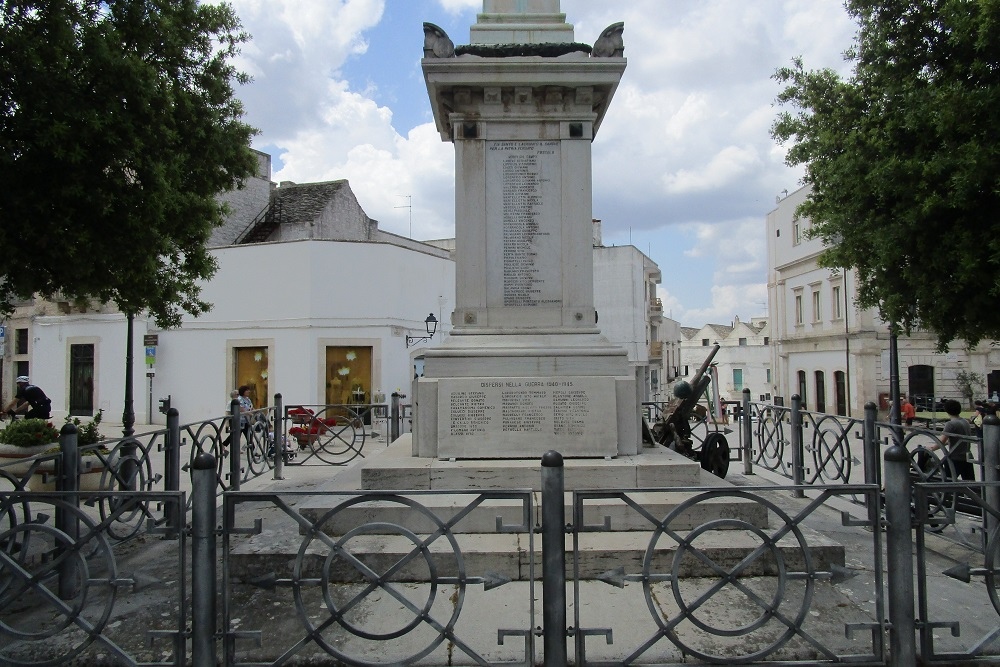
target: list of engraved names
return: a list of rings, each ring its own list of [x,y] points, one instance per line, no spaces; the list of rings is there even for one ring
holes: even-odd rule
[[[558,258],[558,226],[553,227],[553,221],[558,222],[560,149],[560,141],[490,141],[488,145],[488,180],[500,185],[490,189],[492,196],[500,200],[488,202],[487,210],[501,217],[503,284],[503,306],[508,307],[534,306],[560,303],[558,273],[547,270]]]
[[[546,379],[506,379],[502,380],[480,380],[473,385],[467,382],[461,387],[446,393],[444,402],[450,422],[449,435],[453,437],[472,437],[488,433],[509,435],[524,434],[547,434],[555,436],[583,436],[596,417],[591,404],[591,391],[578,380]]]

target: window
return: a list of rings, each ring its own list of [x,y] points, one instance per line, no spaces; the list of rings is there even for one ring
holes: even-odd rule
[[[836,414],[840,416],[847,416],[846,393],[846,377],[844,371],[835,371],[834,375],[835,385],[835,390]]]
[[[842,308],[841,287],[839,284],[832,287],[832,298],[833,319],[838,320],[843,317]]]
[[[769,344],[769,337],[764,337],[763,341],[763,345],[766,346],[770,345]]]
[[[684,365],[684,373],[683,373],[685,377],[689,375],[690,373],[689,369],[689,365]]]
[[[766,382],[769,386],[772,382],[772,375],[770,367],[765,369],[766,373]]]
[[[747,338],[739,338],[738,341],[739,346],[747,346]]]
[[[702,346],[709,346],[709,339],[707,338],[703,339],[702,340]]]
[[[798,384],[798,392],[801,400],[801,404],[804,408],[807,404],[807,394],[806,375],[805,371],[800,370],[797,374]]]
[[[29,361],[15,361],[15,376],[19,376],[23,375],[27,376],[30,375],[29,370]]]
[[[28,328],[15,329],[15,354],[23,355],[24,354],[28,354]]]
[[[368,404],[371,396],[373,348],[368,346],[327,346],[326,351],[326,402],[331,405],[342,404]],[[419,374],[423,372],[421,367]]]
[[[793,230],[793,245],[799,245],[801,242],[801,222],[799,218],[795,217],[792,222]]]
[[[803,325],[803,313],[802,294],[795,294],[795,325]]]
[[[235,366],[234,373],[236,388],[245,385],[251,388],[248,395],[254,407],[259,408],[269,405],[268,380],[268,348],[260,346],[234,348],[235,357],[234,362]]]
[[[742,392],[743,388],[743,370],[735,368],[733,370],[733,387],[734,391],[738,392]]]
[[[821,311],[820,293],[817,289],[812,292],[812,320],[814,323],[820,321]]]
[[[823,371],[815,371],[816,401],[816,412],[825,412],[826,408],[825,403],[825,375]]]

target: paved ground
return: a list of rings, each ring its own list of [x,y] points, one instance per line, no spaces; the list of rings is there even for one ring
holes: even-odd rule
[[[704,655],[722,660],[749,655],[780,642],[782,648],[770,659],[807,660],[829,653],[866,655],[873,648],[872,622],[886,611],[878,607],[875,572],[886,567],[874,555],[872,530],[844,525],[842,511],[863,519],[862,510],[847,501],[810,513],[806,525],[845,545],[848,577],[809,582],[786,577],[777,588],[775,577],[748,578],[719,590],[701,607],[702,596],[718,581],[705,579],[659,580],[646,585],[632,577],[620,588],[596,581],[567,586],[568,624],[584,631],[587,662],[632,660],[638,664],[672,664]],[[281,664],[339,664],[330,655],[383,664],[419,655],[427,665],[475,664],[477,660],[512,662],[525,659],[525,629],[542,626],[541,585],[518,581],[487,590],[482,584],[429,586],[416,584],[376,589],[359,601],[354,598],[366,589],[359,585],[322,586],[315,582],[273,582],[264,573],[256,584],[233,584],[228,608],[232,626],[246,634],[235,641],[240,661],[288,661]],[[104,623],[111,643],[86,649],[74,664],[114,664],[118,648],[142,663],[167,660],[173,652],[168,639],[150,641],[146,630],[168,630],[184,614],[179,591],[191,584],[179,561],[175,542],[148,535],[130,542],[116,553],[117,577],[138,582],[138,591],[121,586],[112,605],[108,591],[94,591],[79,616],[97,625]],[[943,573],[959,564],[981,567],[984,559],[974,548],[981,538],[967,521],[928,538],[924,546],[928,608],[917,608],[917,617],[958,624],[959,637],[946,624],[934,630],[936,651],[965,651],[998,628],[998,617],[982,575],[973,574],[968,584]],[[244,490],[278,494],[291,513],[267,499],[252,507],[238,525],[249,526],[259,517],[265,529],[292,516],[296,505],[309,498],[294,492],[321,492],[337,474],[339,484],[358,473],[357,462],[347,467],[289,466],[282,481],[263,476],[244,485]],[[28,613],[34,601],[26,598],[9,604],[1,619],[26,632],[52,632],[53,638],[29,643],[23,650],[0,649],[0,658],[36,661],[61,654],[66,643],[86,643],[86,631],[56,632],[64,613],[51,600],[45,613]],[[795,515],[810,503],[786,491],[763,492],[780,510]],[[764,475],[743,476],[734,472],[729,480],[741,487],[774,483]],[[803,631],[784,643],[785,622],[800,617]],[[333,608],[354,631],[325,626]],[[383,444],[367,442],[364,454],[375,455]],[[777,608],[779,614],[762,614],[760,600]],[[534,655],[541,655],[542,638],[536,637]],[[288,657],[299,644],[305,645],[295,658]],[[845,633],[845,624],[856,624],[854,633]],[[570,640],[569,657],[574,660],[575,648]],[[681,606],[691,613],[682,621]],[[674,643],[662,637],[673,633]],[[226,576],[220,562],[219,578]]]

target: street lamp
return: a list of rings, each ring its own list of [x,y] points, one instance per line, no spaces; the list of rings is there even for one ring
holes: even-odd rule
[[[431,312],[425,320],[425,324],[427,336],[406,336],[406,346],[407,348],[419,342],[430,340],[436,332],[438,323],[437,318]]]

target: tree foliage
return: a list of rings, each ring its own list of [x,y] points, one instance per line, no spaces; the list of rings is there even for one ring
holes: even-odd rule
[[[231,63],[241,44],[249,39],[229,5],[204,5],[192,0],[0,0],[0,171],[6,192],[0,201],[0,310],[10,312],[14,299],[58,294],[69,300],[92,298],[114,302],[126,313],[150,312],[163,327],[179,324],[181,309],[196,315],[211,306],[200,299],[199,282],[213,275],[216,265],[205,247],[212,228],[222,223],[224,211],[214,197],[241,184],[257,167],[248,143],[256,130],[241,121],[243,110],[232,87],[247,80]]]
[[[962,370],[957,373],[955,379],[956,386],[961,394],[968,401],[970,408],[974,405],[973,401],[977,393],[983,391],[986,387],[985,378],[982,374],[970,371]]]
[[[1000,297],[1000,116],[1000,0],[847,0],[846,7],[859,26],[854,45],[844,55],[854,70],[846,79],[829,69],[808,71],[800,59],[776,72],[775,79],[785,85],[777,101],[786,107],[771,129],[776,140],[790,144],[786,163],[805,166],[805,180],[812,192],[796,214],[812,219],[812,234],[823,239],[827,247],[820,261],[825,267],[854,267],[859,283],[858,305],[878,308],[883,319],[908,332],[915,326],[934,332],[942,349],[957,338],[972,345],[985,338],[1000,338],[1000,309],[989,306]]]

